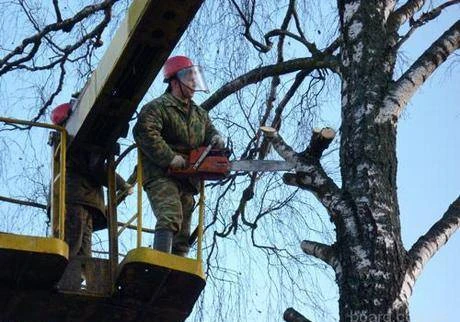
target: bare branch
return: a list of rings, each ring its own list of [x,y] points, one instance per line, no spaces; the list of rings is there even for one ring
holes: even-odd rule
[[[97,40],[100,38],[103,31],[110,21],[111,17],[111,12],[109,8],[104,11],[104,18],[99,24],[95,26],[93,30],[89,32],[84,35],[73,44],[69,45],[64,48],[59,48],[56,44],[52,43],[53,46],[57,48],[63,55],[57,59],[46,65],[29,67],[31,66],[23,65],[22,63],[15,66],[14,65],[14,69],[24,69],[30,71],[36,71],[50,69],[59,64],[66,61],[73,62],[83,58],[87,58],[87,53],[75,59],[69,59],[69,57],[73,52],[84,44],[90,39],[97,39],[92,45],[99,48],[100,44]]]
[[[244,224],[254,229],[256,228],[256,225],[251,223],[246,220],[245,215],[245,211],[247,203],[254,197],[254,189],[257,177],[257,172],[253,172],[250,176],[250,182],[243,192],[238,207],[235,211],[234,215],[232,217],[232,224],[234,234],[237,228],[238,218],[241,217],[243,224]]]
[[[430,11],[422,14],[419,19],[415,20],[411,19],[409,25],[410,23],[410,30],[399,40],[394,49],[394,50],[398,50],[406,40],[410,38],[410,37],[415,31],[415,30],[438,17],[441,13],[443,9],[452,5],[460,3],[460,0],[452,0],[442,4]]]
[[[417,279],[430,259],[434,256],[441,247],[445,245],[450,238],[457,230],[460,226],[460,195],[449,207],[441,219],[436,222],[428,231],[425,235],[421,236],[408,252],[411,262],[407,269],[401,290],[398,300],[404,302],[408,300],[412,293],[413,287]]]
[[[67,32],[71,30],[74,25],[92,15],[96,12],[110,10],[114,3],[120,0],[106,0],[98,4],[87,6],[77,13],[74,17],[66,19],[65,20],[48,25],[34,35],[23,40],[22,43],[2,58],[0,60],[0,75],[2,75],[22,64],[31,60],[48,34],[60,30]],[[26,52],[27,50],[27,54],[23,55]]]
[[[243,26],[245,30],[243,34],[246,39],[253,45],[256,50],[262,53],[265,53],[271,50],[272,46],[272,43],[268,41],[265,45],[258,41],[253,38],[250,31],[252,23],[253,23],[253,18],[255,6],[255,1],[253,0],[252,3],[252,7],[250,11],[252,11],[248,14],[248,18],[246,15],[237,3],[233,0],[231,0],[232,3],[236,9],[243,22]]]
[[[290,0],[289,3],[288,9],[281,25],[281,29],[280,29],[282,32],[287,31],[288,26],[292,16],[295,11],[295,0]],[[283,52],[285,37],[285,35],[281,34],[279,38],[277,49],[278,53],[277,63],[284,61]],[[271,42],[266,38],[265,37],[266,42],[269,43]]]
[[[304,33],[302,29],[300,19],[298,15],[297,10],[296,11],[294,7],[294,9],[292,13],[295,22],[296,28],[301,38],[306,40],[305,34]],[[316,46],[315,47],[316,49]]]
[[[384,100],[384,106],[381,110],[376,119],[377,123],[383,123],[389,121],[396,123],[400,115],[415,92],[427,79],[436,69],[440,65],[460,46],[460,21],[457,21],[422,54],[417,60],[395,83],[392,89]]]
[[[284,59],[283,51],[284,47],[285,36],[284,32],[287,32],[287,29],[292,16],[295,11],[295,0],[290,0],[287,12],[281,26],[278,43],[277,50],[277,64],[282,63]],[[274,103],[276,99],[277,88],[281,82],[279,75],[275,75],[272,79],[271,84],[270,91],[268,99],[266,103],[267,107],[260,123],[260,126],[265,126],[268,119],[273,109]],[[267,144],[267,140],[264,139],[259,150],[259,159],[264,159],[268,150],[269,145]],[[258,135],[256,139],[258,144],[260,136]],[[267,43],[268,41],[267,37],[266,39]],[[291,98],[290,96],[288,100]]]
[[[0,201],[2,201],[17,204],[25,206],[29,206],[38,208],[46,210],[47,208],[47,206],[46,205],[34,202],[21,200],[16,199],[3,196],[0,196]]]
[[[257,83],[266,78],[276,75],[282,75],[297,71],[304,70],[310,72],[317,69],[330,69],[335,71],[338,66],[338,59],[334,56],[329,56],[324,59],[308,58],[302,58],[294,59],[277,64],[265,66],[260,68],[256,68],[245,74],[224,85],[200,105],[206,110],[209,111],[227,97],[248,85]]]
[[[65,59],[60,65],[60,74],[58,84],[56,89],[55,90],[45,102],[39,110],[37,114],[32,120],[32,122],[35,122],[39,120],[41,116],[45,113],[46,109],[50,106],[54,100],[55,97],[61,92],[63,85],[66,73],[64,66],[65,64]]]
[[[313,55],[320,53],[315,44],[308,41],[304,38],[286,30],[276,29],[269,32],[264,36],[267,42],[270,42],[270,38],[277,36],[281,36],[282,35],[287,36],[299,42],[305,46]]]
[[[288,103],[295,94],[300,86],[303,82],[310,72],[302,70],[297,74],[293,83],[283,98],[280,102],[276,109],[276,112],[272,122],[271,127],[275,130],[279,130],[281,126],[282,114],[284,110]],[[269,140],[265,137],[261,145],[259,152],[259,158],[264,159],[269,150],[270,144]]]
[[[58,0],[53,0],[53,5],[56,15],[56,21],[58,22],[62,22],[62,17],[59,6]]]
[[[340,47],[342,42],[342,38],[340,37],[339,37],[335,39],[329,46],[325,48],[323,52],[327,55],[331,55]]]
[[[133,225],[126,223],[121,222],[117,222],[117,226],[120,227],[122,227],[118,233],[119,234],[127,228],[127,229],[136,230],[138,229],[137,225]],[[142,228],[142,232],[151,233],[149,234],[154,234],[155,232],[155,230],[154,229],[146,228]]]
[[[393,12],[389,19],[391,25],[392,25],[394,30],[396,30],[408,20],[414,16],[414,14],[418,12],[425,4],[426,0],[410,0]]]

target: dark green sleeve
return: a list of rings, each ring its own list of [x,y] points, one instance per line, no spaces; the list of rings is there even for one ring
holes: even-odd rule
[[[95,154],[89,154],[90,160],[88,164],[88,177],[94,179],[98,184],[103,186],[108,187],[108,166],[103,157],[99,157]],[[116,190],[121,190],[126,188],[127,183],[119,174],[115,172],[115,176]]]
[[[92,177],[96,179],[100,185],[102,185],[106,187],[108,187],[108,172],[107,165],[102,166],[104,167],[98,168],[98,170],[92,170]],[[121,190],[127,188],[127,184],[125,180],[117,173],[115,173],[116,191]]]
[[[159,166],[164,168],[169,165],[175,155],[175,153],[167,144],[161,134],[163,128],[164,118],[161,108],[157,105],[150,103],[142,108],[136,124],[133,129],[133,135],[139,149],[140,148],[143,154],[148,157],[151,161]]]
[[[220,134],[216,129],[212,123],[209,116],[207,112],[203,110],[205,114],[205,123],[206,121],[205,128],[205,145],[206,145],[210,144],[211,140],[214,135],[220,135]]]

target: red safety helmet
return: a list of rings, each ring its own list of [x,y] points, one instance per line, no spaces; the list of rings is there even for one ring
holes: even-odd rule
[[[61,125],[67,120],[70,115],[72,109],[72,105],[69,103],[65,103],[60,105],[53,109],[51,113],[51,119],[52,123],[57,125]]]
[[[163,70],[164,77],[165,81],[169,80],[171,78],[176,75],[179,71],[193,66],[193,63],[188,57],[184,56],[175,56],[168,58],[164,65]]]
[[[170,79],[174,77],[178,79],[180,83],[186,86],[194,91],[203,91],[209,93],[208,87],[205,80],[203,73],[200,66],[194,64],[188,57],[184,56],[172,56],[165,62],[163,70],[164,78],[164,82],[168,83]]]

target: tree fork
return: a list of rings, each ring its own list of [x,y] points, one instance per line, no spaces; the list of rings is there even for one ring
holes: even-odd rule
[[[350,208],[349,203],[343,198],[341,190],[327,174],[322,167],[319,161],[319,156],[317,159],[309,158],[295,152],[283,139],[274,128],[268,127],[261,127],[261,129],[267,139],[269,139],[277,153],[284,159],[296,164],[296,173],[285,173],[282,180],[285,184],[298,187],[302,189],[311,191],[320,202],[325,206],[333,221],[342,213]],[[315,151],[315,155],[320,156],[330,143],[335,135],[335,131],[329,128],[325,128],[316,133],[312,133],[312,139],[310,143],[311,149]],[[349,223],[353,228],[355,223]]]

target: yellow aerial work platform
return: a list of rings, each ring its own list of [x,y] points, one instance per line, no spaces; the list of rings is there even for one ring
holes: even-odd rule
[[[201,261],[163,253],[147,248],[138,248],[129,252],[123,261],[120,266],[120,272],[117,278],[115,296],[121,298],[130,298],[142,301],[148,304],[138,318],[155,317],[155,321],[184,321],[187,316],[191,313],[194,305],[205,285],[205,280],[201,265]]]
[[[129,252],[123,262],[118,266],[116,207],[111,206],[109,197],[109,209],[113,208],[109,232],[109,259],[86,258],[67,263],[67,245],[63,242],[64,220],[53,215],[53,238],[22,236],[0,233],[0,321],[23,322],[59,322],[63,321],[100,322],[116,322],[143,321],[174,322],[184,321],[191,311],[196,300],[205,284],[201,263],[201,240],[197,260],[159,253],[153,250],[140,247]],[[112,43],[80,95],[74,110],[66,126],[66,130],[73,138],[69,148],[90,145],[107,154],[111,154],[117,139],[126,134],[129,122],[143,96],[204,0],[134,0]],[[55,164],[54,168],[52,208],[54,212],[63,213],[65,206],[56,196],[64,197],[65,165],[59,175]],[[86,289],[80,289],[78,270],[82,264],[91,271]],[[114,194],[114,168],[112,166],[109,193]],[[59,164],[65,164],[65,149],[62,144],[55,154],[64,155]]]
[[[194,305],[205,285],[205,279],[202,267],[202,243],[204,212],[204,184],[202,184],[199,205],[197,259],[185,258],[156,251],[140,245],[142,229],[142,210],[142,171],[137,171],[138,197],[137,225],[138,233],[138,247],[130,251],[117,268],[117,277],[113,278],[110,268],[110,260],[94,258],[75,258],[67,265],[67,245],[60,239],[0,234],[0,257],[5,264],[0,270],[0,321],[41,322],[45,321],[124,322],[134,321],[153,322],[182,322],[190,315]],[[79,286],[82,266],[86,267],[87,288],[83,289]],[[64,271],[62,278],[57,282]]]
[[[60,239],[30,236],[25,236],[3,233],[0,232],[0,285],[12,288],[22,288],[26,289],[41,288],[51,288],[59,281],[64,271],[68,261],[68,247],[66,243]]]
[[[54,202],[55,208],[55,234],[52,238],[19,235],[0,232],[0,287],[19,288],[25,288],[29,289],[38,288],[52,288],[59,280],[62,276],[68,261],[68,245],[63,241],[64,221],[65,184],[66,132],[63,127],[42,123],[37,123],[0,117],[0,121],[11,124],[29,125],[37,127],[53,129],[61,132],[60,141],[54,155],[55,166],[54,170],[56,177],[55,187],[60,193],[60,198],[56,198]]]
[[[117,279],[115,292],[110,295],[97,294],[82,290],[78,290],[28,289],[20,289],[5,287],[0,287],[0,321],[37,322],[61,322],[65,321],[100,322],[182,322],[189,316],[197,299],[205,285],[205,281],[201,269],[201,263],[193,259],[182,258],[174,255],[163,254],[147,248],[139,248],[130,252],[120,267],[120,273]],[[99,282],[105,283],[108,275],[107,271],[99,277]]]
[[[202,244],[204,220],[204,182],[201,182],[199,205],[197,259],[186,258],[157,251],[150,248],[141,247],[142,233],[142,206],[142,160],[138,152],[137,175],[138,190],[137,199],[137,249],[130,250],[119,266],[116,282],[115,296],[121,298],[131,298],[147,303],[139,318],[142,319],[148,316],[156,317],[156,321],[183,321],[191,312],[194,305],[205,285],[205,278],[202,266]]]

